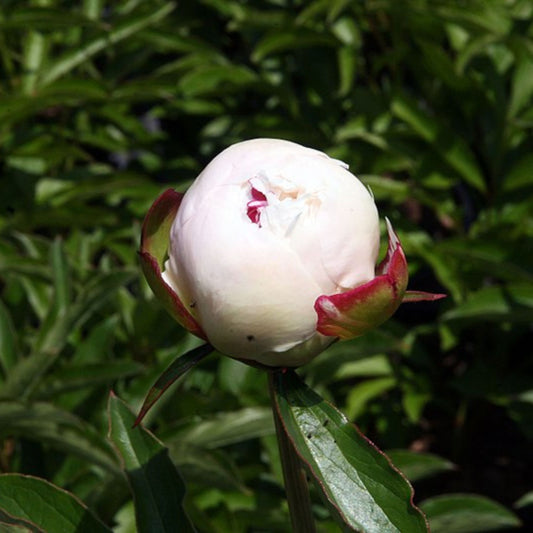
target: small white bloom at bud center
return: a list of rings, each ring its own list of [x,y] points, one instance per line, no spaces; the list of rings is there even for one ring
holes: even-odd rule
[[[318,209],[321,203],[319,191],[307,191],[282,176],[269,176],[265,174],[260,174],[249,180],[250,196],[251,200],[247,204],[249,219],[261,228],[270,231],[279,237],[288,239],[300,218],[309,216]]]

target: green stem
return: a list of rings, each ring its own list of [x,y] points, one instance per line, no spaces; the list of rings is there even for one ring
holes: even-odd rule
[[[279,449],[287,498],[291,520],[292,529],[292,533],[315,533],[316,529],[312,511],[307,479],[300,460],[291,442],[288,437],[276,406],[276,396],[274,380],[276,379],[276,370],[268,372],[269,389]]]

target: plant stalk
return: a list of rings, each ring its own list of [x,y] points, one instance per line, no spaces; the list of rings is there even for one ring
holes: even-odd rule
[[[268,371],[269,388],[277,438],[280,455],[285,487],[292,527],[292,533],[316,533],[316,528],[313,516],[309,491],[306,475],[299,458],[292,443],[287,436],[283,423],[276,408],[275,387],[274,382],[277,371]]]

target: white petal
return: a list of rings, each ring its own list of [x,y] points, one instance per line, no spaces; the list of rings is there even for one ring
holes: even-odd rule
[[[209,339],[218,350],[236,357],[249,357],[268,351],[287,349],[308,339],[315,334],[316,318],[313,307],[314,301],[321,293],[320,288],[302,266],[295,253],[270,233],[264,231],[248,219],[243,208],[245,197],[233,186],[214,187],[201,201],[192,216],[188,211],[185,222],[180,219],[181,210],[173,227],[171,237],[174,267],[181,284],[188,287],[189,299],[193,302],[201,324]]]

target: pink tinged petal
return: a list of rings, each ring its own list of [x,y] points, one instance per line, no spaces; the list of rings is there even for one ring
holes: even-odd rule
[[[183,195],[171,189],[169,189],[159,196],[149,210],[144,220],[141,235],[141,249],[139,253],[142,270],[149,285],[156,296],[175,320],[198,337],[206,339],[206,335],[198,323],[183,304],[174,290],[163,280],[161,267],[165,259],[169,243],[170,229],[179,208]]]
[[[330,296],[322,295],[315,302],[315,310],[318,316],[317,331],[324,335],[338,337],[342,339],[350,339],[361,335],[385,322],[394,313],[401,303],[407,286],[408,278],[407,263],[400,242],[388,219],[387,226],[389,238],[388,248],[386,256],[377,269],[377,277],[366,283],[348,291]]]
[[[252,200],[247,203],[247,215],[252,223],[256,224],[261,228],[260,219],[260,209],[268,204],[266,196],[261,192],[256,189],[252,186],[251,190]]]

